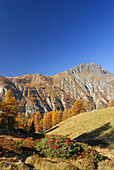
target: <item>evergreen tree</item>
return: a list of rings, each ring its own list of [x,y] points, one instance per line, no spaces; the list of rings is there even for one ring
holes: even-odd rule
[[[35,133],[35,125],[33,120],[30,128],[30,132],[29,130],[30,133]]]

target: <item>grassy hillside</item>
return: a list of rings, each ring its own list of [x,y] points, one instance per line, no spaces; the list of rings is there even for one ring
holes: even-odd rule
[[[100,110],[89,112],[82,113],[64,121],[50,129],[50,130],[46,132],[49,135],[53,134],[56,135],[60,134],[66,136],[70,137],[70,138],[75,140],[79,142],[87,144],[93,147],[104,156],[105,160],[99,163],[97,169],[102,170],[110,170],[114,169],[114,107],[110,107],[112,108],[108,108]]]
[[[100,146],[104,148],[104,147],[108,147],[112,149],[114,148],[114,126],[114,107],[110,107],[112,108],[108,108],[100,110],[89,112],[82,113],[64,121],[54,127],[48,131],[47,132],[48,135],[53,134],[57,134],[67,136],[71,138],[71,139],[75,139],[77,141],[87,143],[92,146]]]

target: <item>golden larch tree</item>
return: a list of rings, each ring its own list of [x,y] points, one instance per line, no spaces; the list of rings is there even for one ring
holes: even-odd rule
[[[25,113],[21,113],[19,112],[16,119],[17,123],[17,127],[25,130],[28,130],[28,119],[25,115]]]
[[[108,104],[108,107],[114,107],[114,99],[111,99]]]
[[[81,100],[77,100],[74,104],[72,108],[68,111],[68,117],[71,117],[83,112],[85,112],[85,106],[82,102]]]
[[[52,126],[56,125],[58,123],[57,120],[58,114],[58,110],[55,112],[53,112],[52,117]]]
[[[35,130],[36,133],[40,132],[39,131],[39,123],[42,117],[41,113],[38,111],[37,111],[34,117]]]
[[[52,127],[52,116],[53,112],[49,112],[45,113],[43,121],[43,130],[46,130]]]
[[[41,119],[39,123],[39,132],[42,132],[43,130],[43,119]]]
[[[68,110],[66,108],[63,112],[62,119],[62,121],[66,120],[68,117]]]
[[[60,109],[60,111],[58,111],[57,116],[57,123],[60,123],[62,120],[63,113]]]
[[[7,91],[5,95],[4,101],[1,102],[2,118],[2,120],[5,124],[8,129],[9,130],[10,130],[16,126],[16,122],[15,120],[18,114],[19,110],[19,108],[18,103],[10,89],[8,90]]]

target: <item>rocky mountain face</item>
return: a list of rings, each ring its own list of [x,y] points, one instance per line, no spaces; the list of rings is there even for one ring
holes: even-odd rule
[[[64,72],[53,76],[44,76],[39,74],[35,74],[31,75],[31,74],[12,78],[0,76],[0,97],[2,101],[4,98],[5,93],[9,88],[13,92],[16,98],[19,102],[20,108],[20,112],[25,112],[27,116],[28,112],[30,114],[34,113],[39,110],[42,113],[48,112],[52,110],[61,110],[68,109],[73,106],[74,102],[78,99],[81,99],[86,105],[86,110],[94,109],[98,109],[106,107],[109,100],[113,98],[114,98],[114,75],[98,65],[94,63],[91,63],[87,64],[82,64]]]

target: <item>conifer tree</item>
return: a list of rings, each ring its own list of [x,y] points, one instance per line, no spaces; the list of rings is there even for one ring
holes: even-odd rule
[[[58,123],[57,120],[58,114],[58,110],[55,112],[53,112],[52,117],[52,126],[56,125]]]
[[[84,110],[85,105],[83,104],[81,100],[77,100],[74,104],[74,105],[68,112],[68,117],[71,117],[83,112],[85,112],[85,108]]]
[[[68,110],[66,108],[63,112],[62,119],[62,121],[66,120],[68,117]]]
[[[44,115],[43,124],[43,130],[44,130],[48,129],[52,127],[52,116],[53,112],[48,112]]]
[[[51,111],[52,112],[48,112],[47,116],[48,122],[48,129],[52,127],[52,116],[53,112]]]
[[[1,102],[2,118],[3,123],[5,123],[5,124],[8,129],[9,130],[10,130],[16,126],[16,123],[15,118],[16,118],[19,111],[19,108],[18,103],[10,89],[8,90],[6,91],[8,92],[6,92],[4,101]]]
[[[48,130],[48,121],[47,114],[49,113],[45,113],[43,120],[43,130],[44,132],[47,128]]]
[[[33,119],[29,132],[31,133],[35,133],[35,126],[34,121]]]
[[[57,116],[57,123],[60,123],[62,121],[62,117],[63,113],[60,109],[60,111],[58,111]]]
[[[108,104],[108,107],[113,107],[114,105],[114,99],[111,99]]]
[[[42,132],[43,130],[43,119],[41,119],[39,123],[39,132]]]
[[[22,113],[22,114],[19,112],[16,119],[18,128],[25,129],[23,130],[28,130],[28,119],[25,115],[25,113]],[[31,126],[31,123],[30,124]]]
[[[40,112],[38,111],[37,111],[34,118],[35,128],[36,133],[39,132],[39,123],[42,117]]]

